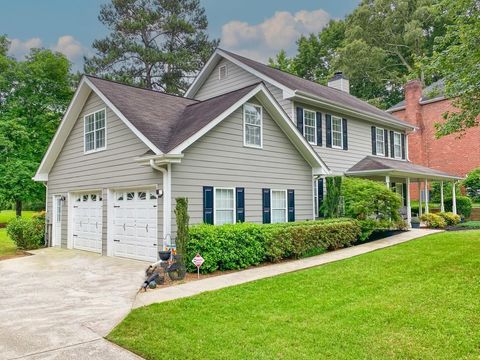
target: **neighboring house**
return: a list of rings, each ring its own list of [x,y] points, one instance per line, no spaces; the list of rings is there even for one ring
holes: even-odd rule
[[[337,89],[307,81],[234,54],[218,49],[195,80],[185,98],[120,84],[90,76],[84,76],[34,179],[45,183],[47,188],[47,219],[50,245],[92,251],[108,255],[155,261],[158,249],[170,245],[175,237],[175,198],[188,197],[191,223],[219,224],[241,222],[267,223],[308,220],[316,217],[325,190],[323,180],[325,176],[336,175],[364,176],[386,182],[393,190],[404,194],[404,218],[411,219],[406,183],[425,179],[455,180],[450,175],[408,162],[406,133],[412,131],[415,127],[348,94],[348,80],[339,74],[330,84]]]
[[[387,110],[391,114],[417,127],[417,130],[408,136],[409,152],[409,160],[414,163],[422,165],[460,176],[465,176],[472,170],[480,166],[480,127],[469,128],[462,137],[458,139],[458,134],[453,134],[436,139],[435,134],[435,123],[443,121],[442,114],[448,111],[455,111],[452,101],[444,96],[444,86],[441,80],[425,88],[419,80],[413,80],[405,85],[405,99],[399,103]],[[414,187],[411,195],[418,198],[418,190]]]

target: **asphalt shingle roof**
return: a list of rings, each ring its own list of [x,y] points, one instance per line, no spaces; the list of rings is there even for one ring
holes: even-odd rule
[[[162,152],[166,153],[197,132],[234,104],[259,84],[258,83],[203,101],[199,101],[156,91],[131,86],[87,75],[87,77],[128,120],[137,129]]]

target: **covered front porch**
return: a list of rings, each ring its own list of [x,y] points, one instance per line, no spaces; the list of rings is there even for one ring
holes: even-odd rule
[[[384,182],[387,187],[400,194],[403,200],[402,216],[411,228],[412,213],[410,192],[412,186],[418,186],[419,218],[423,212],[430,213],[428,196],[429,182],[440,182],[440,211],[445,212],[445,200],[450,194],[444,194],[444,185],[447,181],[452,183],[452,212],[457,214],[456,201],[456,182],[464,178],[450,174],[441,171],[412,163],[407,161],[367,156],[352,167],[344,174],[347,176],[364,177],[372,180]]]

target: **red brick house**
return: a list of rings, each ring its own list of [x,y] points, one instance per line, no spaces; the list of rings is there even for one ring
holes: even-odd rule
[[[455,134],[435,139],[435,123],[443,120],[442,115],[447,111],[456,109],[452,106],[451,100],[444,97],[443,84],[441,80],[425,88],[419,80],[412,80],[405,85],[405,100],[387,110],[393,115],[418,127],[414,132],[408,135],[408,157],[411,162],[463,177],[475,168],[480,166],[480,127],[471,128],[461,137]],[[411,198],[418,198],[418,188],[411,188]]]

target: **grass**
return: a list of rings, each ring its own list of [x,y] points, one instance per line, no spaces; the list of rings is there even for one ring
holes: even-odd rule
[[[15,244],[8,236],[5,228],[1,228],[0,231],[0,257],[15,255],[16,253],[16,246]]]
[[[327,265],[202,294],[192,297],[153,305],[135,310],[109,334],[108,339],[148,359],[178,358],[187,359],[442,359],[479,359],[480,352],[480,230],[436,234],[396,246]]]
[[[8,223],[11,219],[15,218],[15,211],[11,210],[0,210],[0,224],[4,224]],[[30,218],[30,217],[37,212],[33,211],[22,211],[22,217]]]

